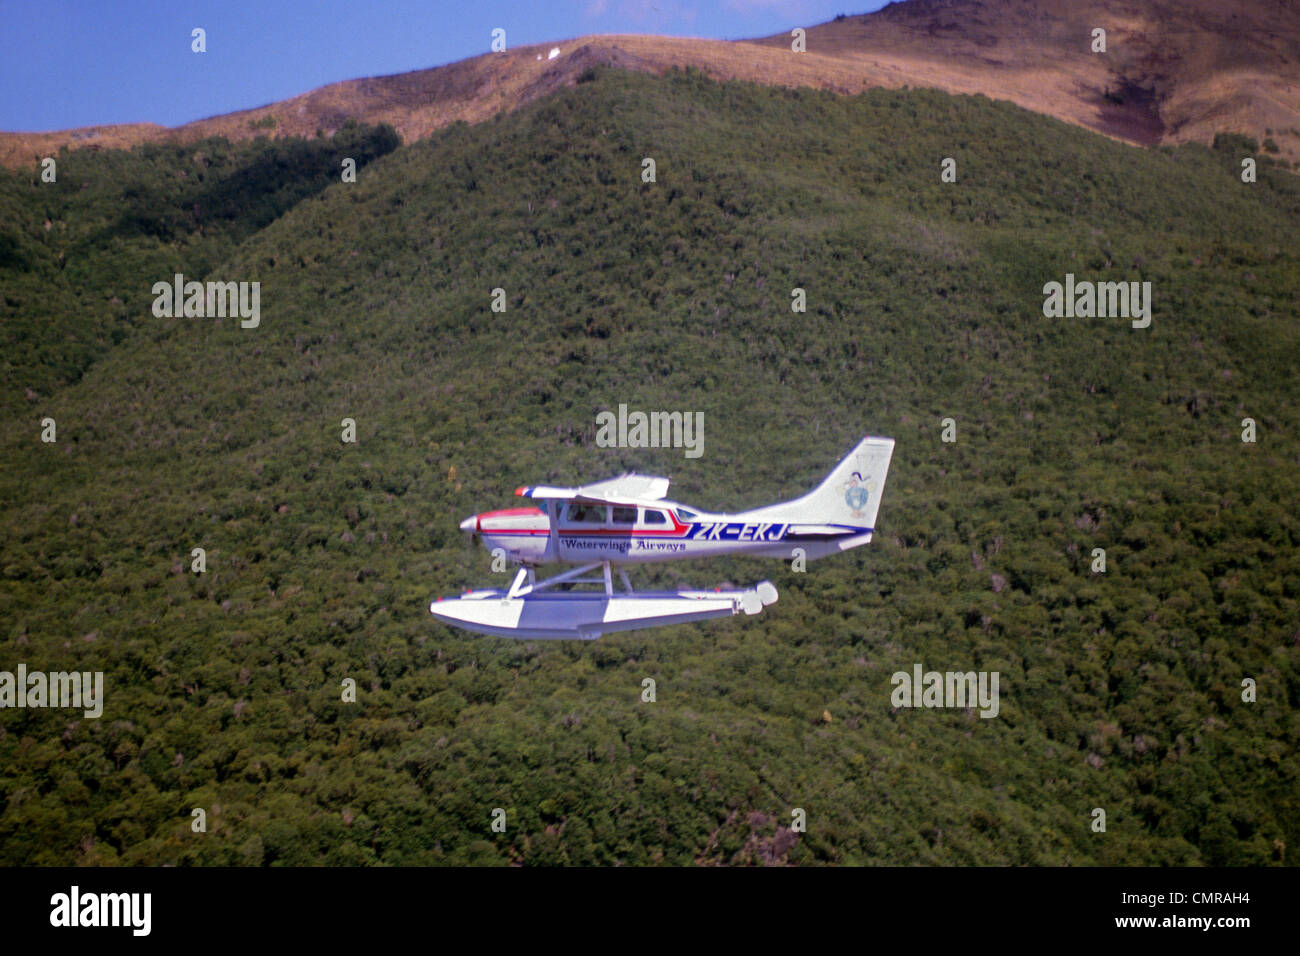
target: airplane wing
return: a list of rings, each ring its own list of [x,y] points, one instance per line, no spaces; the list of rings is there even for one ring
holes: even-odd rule
[[[670,483],[668,478],[630,474],[583,486],[578,490],[583,497],[598,499],[604,496],[642,500],[661,500],[666,496]]]
[[[548,486],[524,486],[516,489],[515,495],[537,499],[571,500],[601,504],[632,504],[661,500],[666,496],[670,482],[668,478],[628,474],[576,488],[564,488]]]

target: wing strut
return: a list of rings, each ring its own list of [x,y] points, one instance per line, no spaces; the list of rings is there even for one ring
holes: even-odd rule
[[[607,595],[612,595],[613,591],[611,582],[609,562],[598,562],[577,567],[538,582],[535,577],[535,573],[532,567],[521,567],[514,580],[507,594],[508,598],[522,597],[529,594],[540,592],[557,584],[566,582],[579,583],[593,583],[604,584]],[[584,578],[580,576],[598,568],[603,568],[603,578]]]

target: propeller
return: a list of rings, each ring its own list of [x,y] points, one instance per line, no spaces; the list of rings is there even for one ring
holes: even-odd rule
[[[465,533],[467,542],[476,546],[479,540],[478,531],[478,515],[473,515],[459,523],[459,528]]]

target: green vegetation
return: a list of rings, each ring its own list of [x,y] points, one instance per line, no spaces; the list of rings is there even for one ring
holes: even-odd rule
[[[0,179],[5,356],[0,482],[2,668],[105,670],[104,717],[48,709],[0,712],[0,861],[9,864],[604,863],[1287,864],[1300,837],[1297,742],[1300,450],[1295,392],[1300,181],[1261,162],[1258,184],[1241,184],[1235,149],[1138,150],[984,98],[880,90],[853,97],[599,70],[589,81],[478,127],[457,126],[373,160],[352,185],[338,182],[338,140],[65,155],[55,187],[31,173]],[[674,497],[706,507],[744,508],[805,491],[866,431],[899,441],[874,544],[794,573],[786,564],[735,560],[633,571],[643,585],[775,582],[782,598],[760,617],[607,636],[594,644],[515,643],[450,631],[429,618],[428,599],[495,579],[455,524],[470,512],[508,505],[517,484],[591,480],[631,468],[674,477]],[[705,455],[595,448],[595,414],[617,406],[706,412]],[[262,324],[152,317],[150,287],[173,274],[262,282]],[[1001,673],[1001,714],[890,709],[891,673],[923,667]],[[1154,284],[1151,328],[1116,319],[1044,319],[1042,286],[1065,276]],[[38,441],[43,416],[58,420],[58,444]],[[207,549],[207,574],[189,573],[192,547]],[[357,420],[359,444],[339,442],[342,418]],[[808,812],[808,833],[787,833],[794,807]],[[790,314],[794,286],[808,290],[808,313]],[[958,160],[958,183],[939,182],[944,156]],[[492,288],[507,290],[509,312],[489,312]],[[193,807],[207,809],[208,833],[190,832]],[[945,416],[958,421],[957,444],[939,441]],[[1258,422],[1258,444],[1240,441],[1243,417]],[[1258,703],[1241,702],[1242,678],[1258,681]],[[508,811],[506,834],[488,829],[494,807]],[[645,156],[656,158],[658,183],[640,182]],[[657,680],[658,702],[640,702],[643,678]],[[1107,833],[1091,832],[1092,808],[1107,810]],[[1107,550],[1106,574],[1089,572],[1097,547]],[[359,703],[339,702],[349,676]]]
[[[219,138],[187,146],[145,146],[129,151],[60,151],[56,183],[42,183],[38,170],[0,175],[0,315],[4,345],[0,366],[0,409],[11,415],[28,408],[24,388],[45,396],[80,377],[92,363],[144,326],[153,326],[151,285],[179,272],[202,280],[233,254],[239,244],[301,201],[339,181],[342,157],[353,157],[359,167],[397,148],[401,141],[391,127],[366,128],[352,122],[327,141],[261,140],[236,147]]]

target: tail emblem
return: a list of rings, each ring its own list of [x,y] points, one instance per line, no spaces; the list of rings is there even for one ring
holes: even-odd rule
[[[864,516],[864,510],[870,498],[870,493],[875,487],[869,476],[863,476],[861,472],[854,471],[845,487],[844,499],[851,511],[851,517],[860,518]]]

